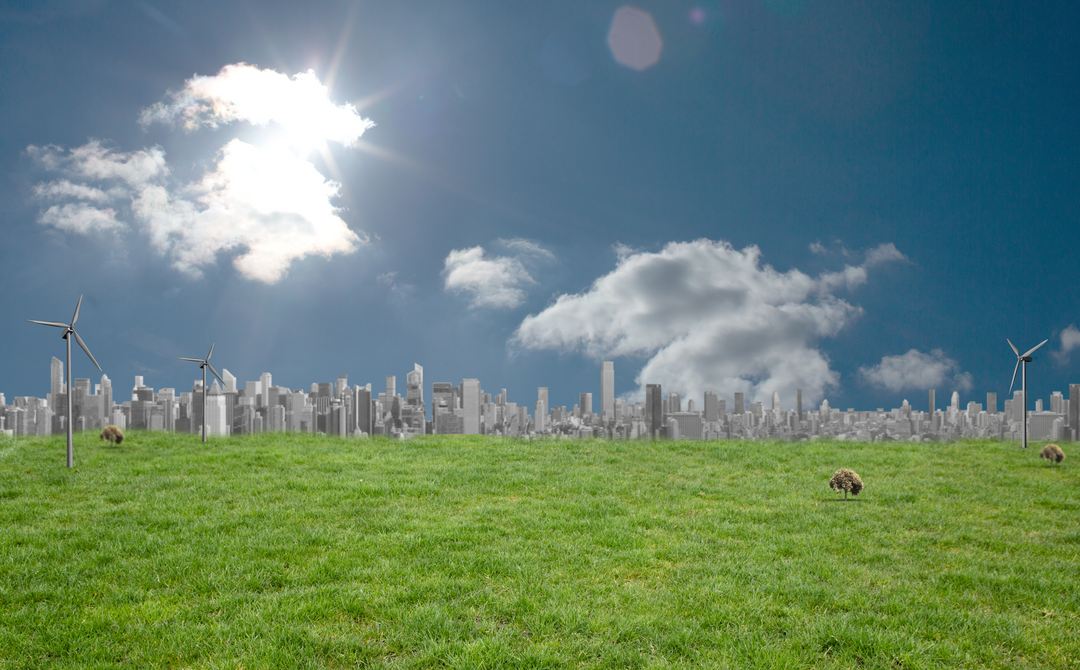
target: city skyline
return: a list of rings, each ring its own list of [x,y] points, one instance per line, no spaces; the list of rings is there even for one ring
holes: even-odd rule
[[[1080,266],[1080,168],[1077,164],[1080,45],[1071,34],[1080,6],[1056,0],[1033,6],[1016,0],[978,7],[920,0],[903,3],[696,0],[586,3],[332,3],[309,7],[269,0],[255,14],[241,5],[151,1],[14,4],[0,11],[0,99],[5,120],[0,133],[0,286],[1,339],[0,386],[9,396],[41,396],[40,371],[58,344],[21,318],[65,314],[83,293],[80,333],[113,380],[142,375],[165,387],[187,386],[190,362],[173,360],[217,343],[216,355],[243,378],[269,369],[292,389],[340,375],[374,381],[422,362],[426,380],[478,379],[491,388],[550,388],[549,405],[574,406],[587,391],[601,414],[617,397],[642,399],[650,382],[701,400],[708,389],[793,406],[800,388],[806,405],[890,407],[926,392],[1006,395],[1015,360],[1005,338],[1026,349],[1049,337],[1028,371],[1029,394],[1046,399],[1080,377],[1080,294],[1070,285]],[[614,361],[610,392],[598,383],[595,367]],[[644,33],[616,27],[630,15],[649,28]]]
[[[397,375],[387,375],[382,393],[369,383],[350,387],[345,373],[334,382],[312,382],[308,391],[274,385],[269,371],[238,388],[236,377],[225,368],[204,393],[205,379],[195,379],[191,392],[145,386],[143,377],[136,375],[130,401],[115,402],[111,381],[105,373],[95,385],[89,378],[74,378],[74,395],[67,392],[62,361],[54,356],[50,366],[50,392],[45,399],[19,396],[5,406],[5,394],[0,393],[0,431],[13,436],[50,434],[67,430],[67,407],[75,408],[76,430],[98,429],[110,424],[125,428],[187,432],[222,435],[268,432],[318,432],[345,437],[381,435],[400,437],[424,434],[480,434],[518,436],[558,435],[584,437],[658,439],[834,439],[927,441],[965,438],[1020,439],[1025,420],[1028,439],[1076,440],[1080,432],[1080,384],[1070,384],[1068,397],[1055,390],[1047,403],[1036,398],[1034,412],[1028,411],[1029,398],[1019,389],[999,407],[996,392],[986,392],[985,404],[970,400],[962,406],[959,392],[953,391],[948,404],[938,409],[935,389],[928,389],[925,412],[904,399],[899,407],[839,410],[824,399],[818,409],[803,410],[801,389],[796,389],[796,407],[784,408],[778,391],[772,394],[769,407],[735,391],[729,411],[725,394],[706,390],[701,405],[673,390],[664,394],[661,384],[647,384],[644,402],[629,402],[623,398],[608,398],[615,362],[603,361],[600,367],[601,405],[594,408],[592,392],[581,392],[575,406],[549,406],[549,388],[538,387],[534,404],[514,402],[505,387],[497,395],[483,390],[479,379],[462,379],[461,383],[432,382],[429,405],[424,399],[423,367],[415,363],[406,376],[406,396],[397,393]]]

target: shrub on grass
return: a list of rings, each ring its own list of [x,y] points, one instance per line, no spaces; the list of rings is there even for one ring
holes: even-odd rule
[[[101,433],[100,438],[103,440],[107,440],[114,444],[118,444],[122,443],[124,436],[123,432],[118,426],[112,425],[107,425]]]
[[[858,495],[863,488],[863,484],[858,474],[851,470],[847,469],[840,469],[834,474],[828,485],[835,491],[844,491],[844,499],[847,500],[848,492],[854,496]]]
[[[1061,463],[1064,458],[1064,454],[1061,448],[1055,444],[1047,444],[1041,451],[1040,456],[1043,460],[1047,460],[1056,463]]]

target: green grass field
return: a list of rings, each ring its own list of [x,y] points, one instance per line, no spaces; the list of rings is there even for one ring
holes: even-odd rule
[[[1042,442],[1023,452],[1015,443],[914,444],[570,441],[432,437],[404,441],[346,440],[288,433],[201,441],[197,436],[134,432],[117,448],[88,433],[75,436],[76,469],[65,468],[64,436],[0,442],[0,668],[292,668],[413,667],[800,668],[1080,668],[1080,468],[1080,449],[1065,443],[1065,464],[1053,467],[1037,458]],[[858,471],[866,486],[859,498],[844,503],[826,484],[840,466]]]

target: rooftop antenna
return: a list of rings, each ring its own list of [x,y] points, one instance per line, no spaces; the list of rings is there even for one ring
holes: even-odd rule
[[[219,379],[224,387],[225,382],[209,362],[211,356],[215,345],[213,343],[210,350],[205,359],[178,357],[178,359],[196,362],[200,363],[200,367],[202,370],[202,380],[203,384],[202,391],[203,402],[202,429],[202,442],[206,444],[207,438],[207,418],[206,413],[207,395],[208,391],[206,381],[206,369],[209,368],[214,375]]]
[[[101,371],[100,366],[74,328],[78,318],[83,297],[81,294],[70,324],[57,322],[34,320],[27,319],[31,322],[64,329],[61,337],[66,340],[67,392],[67,467],[71,469],[74,465],[73,460],[73,395],[71,365],[71,335],[73,335],[76,341],[99,370]]]
[[[1022,373],[1023,416],[1022,439],[1022,448],[1027,448],[1027,412],[1028,398],[1026,392],[1026,363],[1033,360],[1030,355],[1036,350],[1045,344],[1049,340],[1045,340],[1022,355],[1020,355],[1018,350],[1007,337],[1007,341],[1014,352],[1017,356],[1017,361],[1010,385],[1009,393],[1011,394],[1015,379],[1017,368],[1023,364]]]

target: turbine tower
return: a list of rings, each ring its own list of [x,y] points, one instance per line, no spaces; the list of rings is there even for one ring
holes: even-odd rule
[[[200,363],[200,368],[202,369],[203,385],[202,393],[203,399],[202,438],[204,444],[207,440],[207,420],[206,411],[207,397],[206,370],[208,367],[224,386],[225,382],[209,362],[211,356],[215,345],[213,343],[210,350],[205,359],[178,357],[178,359],[196,362]]]
[[[1027,411],[1028,397],[1026,391],[1026,363],[1033,360],[1030,355],[1036,350],[1045,344],[1049,340],[1045,340],[1022,355],[1020,355],[1018,350],[1007,337],[1007,341],[1014,352],[1017,356],[1017,361],[1010,385],[1009,393],[1011,394],[1015,379],[1017,368],[1023,364],[1022,375],[1023,411],[1022,444],[1022,448],[1027,448]]]
[[[31,322],[49,326],[63,328],[62,338],[66,340],[67,390],[67,468],[73,468],[73,397],[71,363],[71,335],[73,335],[76,341],[99,370],[101,371],[100,366],[74,328],[78,318],[83,296],[81,294],[77,306],[70,324],[57,322],[33,320],[27,319]]]

